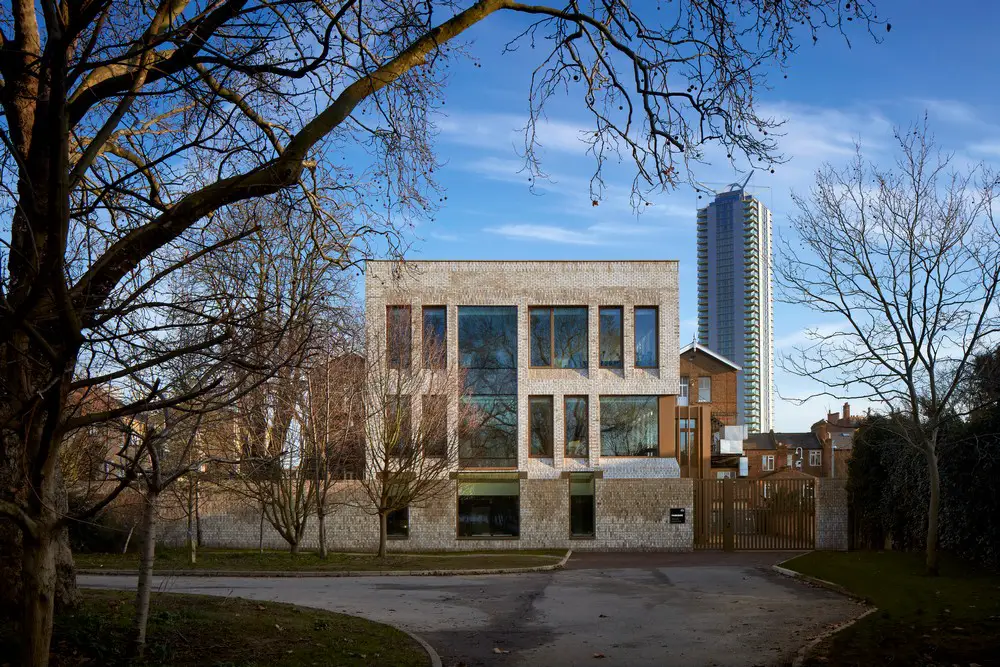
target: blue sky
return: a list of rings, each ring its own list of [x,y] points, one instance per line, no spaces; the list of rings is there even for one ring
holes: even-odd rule
[[[437,174],[448,198],[433,222],[419,225],[407,256],[412,259],[679,259],[681,268],[681,343],[690,341],[695,331],[695,210],[706,202],[686,186],[660,196],[637,217],[629,203],[629,187],[633,174],[627,163],[607,170],[609,187],[599,207],[592,207],[587,186],[593,166],[576,134],[588,122],[581,106],[558,99],[541,134],[543,166],[552,179],[532,192],[517,153],[527,110],[528,75],[538,52],[500,55],[502,44],[516,32],[517,17],[494,17],[473,31],[469,50],[482,67],[467,63],[454,66],[439,127],[438,152],[445,166]],[[956,153],[957,161],[1000,161],[999,80],[996,68],[996,26],[1000,24],[1000,3],[985,1],[878,0],[879,16],[890,19],[892,28],[881,45],[858,33],[850,48],[835,33],[823,33],[817,45],[804,44],[792,58],[787,79],[772,77],[772,89],[760,95],[760,109],[787,120],[779,146],[790,162],[777,167],[774,175],[758,171],[751,184],[773,212],[775,236],[786,235],[791,192],[806,193],[816,168],[825,161],[840,163],[849,158],[858,139],[873,162],[891,161],[892,126],[913,123],[927,112],[939,145]],[[775,305],[775,342],[779,356],[802,340],[807,326],[836,326],[837,322],[819,322],[803,306]],[[776,402],[776,430],[803,430],[843,402],[832,398],[816,398],[801,406],[780,398]],[[802,397],[819,390],[817,383],[777,371],[776,390],[784,397]],[[729,165],[705,165],[695,172],[702,183],[731,182],[737,176]]]

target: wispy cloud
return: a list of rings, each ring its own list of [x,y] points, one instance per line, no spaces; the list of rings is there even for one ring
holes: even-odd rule
[[[525,143],[525,129],[528,117],[514,114],[459,112],[452,112],[438,120],[437,126],[443,140],[462,145],[507,152],[514,148],[523,148]],[[586,129],[579,125],[558,119],[540,119],[535,128],[535,139],[540,149],[583,155],[588,145],[585,141]]]
[[[629,241],[634,241],[636,237],[651,236],[659,233],[659,229],[652,226],[622,224],[600,223],[580,228],[540,224],[517,223],[485,228],[485,232],[512,239],[533,240],[560,244],[589,246],[606,245],[622,245]]]

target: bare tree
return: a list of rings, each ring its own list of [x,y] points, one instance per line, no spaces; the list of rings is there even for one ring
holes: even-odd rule
[[[409,327],[390,325],[385,335],[369,332],[362,395],[364,420],[365,468],[361,484],[363,495],[362,507],[379,517],[379,559],[386,556],[388,515],[423,504],[447,492],[450,472],[457,468],[459,427],[467,410],[461,398],[465,395],[465,381],[455,362],[448,366],[445,341],[424,341],[423,354],[416,358],[411,353],[411,331]]]
[[[331,512],[330,494],[340,480],[362,477],[364,464],[364,428],[362,390],[364,386],[365,357],[341,345],[338,353],[328,351],[314,359],[314,364],[307,372],[307,388],[302,398],[300,418],[307,449],[306,465],[314,498],[314,504],[318,528],[318,550],[321,558],[327,558],[326,516]]]
[[[199,356],[239,334],[233,321],[202,311],[187,324],[207,331],[184,347],[163,332],[169,311],[183,307],[166,290],[172,273],[245,237],[220,234],[216,214],[238,203],[284,192],[310,211],[313,229],[328,230],[338,241],[324,252],[345,265],[378,235],[394,245],[397,216],[431,212],[435,158],[429,141],[455,39],[498,12],[524,16],[528,23],[515,42],[547,46],[531,84],[525,154],[529,169],[540,175],[533,130],[546,102],[560,89],[581,95],[595,123],[587,139],[597,165],[593,190],[599,198],[603,160],[623,154],[637,166],[636,192],[671,184],[705,145],[722,144],[735,160],[771,162],[778,157],[769,132],[775,124],[755,112],[754,101],[767,66],[784,66],[800,33],[877,27],[871,0],[771,0],[678,2],[670,12],[640,12],[623,0],[551,7],[496,0],[463,3],[405,0],[247,2],[243,0],[165,0],[149,3],[108,0],[17,0],[0,4],[0,177],[6,253],[0,285],[0,355],[4,362],[0,400],[0,505],[4,596],[22,578],[26,664],[47,664],[60,540],[66,521],[57,461],[64,433],[98,420],[64,418],[71,391],[141,374],[145,388],[104,419],[147,413],[198,397],[164,390],[156,371],[167,360]]]
[[[898,437],[925,456],[930,482],[925,564],[930,574],[937,574],[940,436],[946,420],[960,413],[961,388],[976,355],[987,350],[1000,331],[1000,233],[993,210],[998,193],[997,175],[981,166],[963,172],[951,170],[951,157],[936,150],[925,123],[895,134],[900,153],[893,168],[881,168],[865,162],[860,150],[852,163],[840,171],[828,165],[819,171],[809,198],[796,197],[799,213],[792,223],[797,238],[785,240],[776,274],[785,301],[803,304],[820,313],[836,315],[841,329],[830,332],[818,327],[807,332],[811,340],[782,361],[789,371],[821,381],[827,388],[821,395],[879,400],[895,418],[885,421]]]

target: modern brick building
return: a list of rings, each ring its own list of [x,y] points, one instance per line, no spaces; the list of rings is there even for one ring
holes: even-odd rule
[[[387,336],[369,334],[368,345],[382,345],[402,334],[416,351],[422,349],[425,334],[445,342],[447,367],[465,375],[466,394],[448,397],[453,416],[455,466],[449,491],[431,503],[412,508],[398,536],[411,542],[405,548],[479,548],[507,541],[514,548],[569,545],[575,548],[625,548],[688,549],[691,545],[692,485],[681,473],[693,476],[687,454],[696,447],[678,427],[679,359],[678,269],[675,261],[423,261],[405,262],[371,261],[366,270],[366,314],[370,332],[387,331]],[[475,428],[458,428],[459,402],[475,416]],[[449,372],[420,369],[420,354],[407,355],[402,372]],[[694,418],[709,421],[708,412],[696,410]],[[420,397],[412,397],[415,411]]]

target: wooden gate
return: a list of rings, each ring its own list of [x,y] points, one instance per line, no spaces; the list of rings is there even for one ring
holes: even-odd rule
[[[750,550],[789,550],[812,549],[815,543],[815,479],[758,480],[754,479],[724,479],[720,480],[695,480],[695,549]]]

